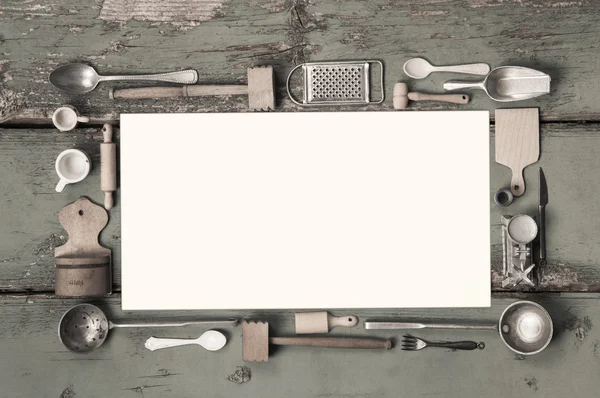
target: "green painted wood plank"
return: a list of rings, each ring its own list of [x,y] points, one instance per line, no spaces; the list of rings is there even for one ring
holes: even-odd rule
[[[99,203],[103,201],[99,180],[99,145],[102,139],[99,129],[80,129],[67,133],[41,129],[0,129],[0,169],[4,173],[0,181],[0,268],[0,290],[5,292],[50,291],[54,290],[54,247],[65,242],[66,234],[59,224],[57,214],[60,209],[84,195]],[[541,161],[526,169],[527,192],[507,209],[499,209],[493,203],[493,195],[498,188],[509,186],[510,170],[494,162],[492,134],[490,209],[492,240],[492,289],[500,292],[501,249],[500,220],[501,214],[527,213],[533,216],[537,214],[537,178],[538,166],[543,167],[548,180],[550,201],[547,210],[548,273],[540,289],[551,291],[600,291],[600,243],[597,232],[600,228],[600,211],[597,205],[598,187],[595,171],[600,169],[600,131],[596,124],[542,124]],[[91,155],[93,166],[90,176],[79,184],[68,186],[61,195],[54,192],[57,177],[54,170],[54,160],[62,150],[73,147],[83,149]],[[120,290],[120,207],[117,195],[115,208],[111,212],[109,224],[101,234],[101,242],[113,250],[115,290]],[[469,215],[455,215],[452,210],[452,200],[469,200],[468,187],[459,187],[457,178],[456,192],[440,193],[440,205],[448,208],[448,222],[460,222],[460,217]],[[446,257],[443,253],[424,256],[425,265],[428,261],[443,261],[452,266],[458,259]],[[156,230],[157,243],[161,235],[173,232]],[[465,242],[465,255],[468,255],[468,242]]]
[[[548,72],[552,77],[552,94],[538,99],[503,106],[540,106],[543,120],[600,120],[600,106],[595,100],[600,84],[593,76],[600,58],[598,46],[600,4],[592,1],[562,2],[547,0],[515,1],[459,0],[437,1],[380,0],[372,1],[317,2],[281,0],[247,2],[238,0],[191,1],[133,0],[122,2],[114,0],[40,0],[29,2],[12,0],[0,3],[0,122],[49,124],[51,112],[63,103],[71,103],[97,121],[116,120],[121,112],[206,112],[247,110],[247,100],[242,97],[171,100],[113,101],[108,99],[109,84],[103,84],[94,92],[85,96],[68,95],[53,88],[47,81],[48,73],[58,65],[74,61],[91,62],[101,73],[145,73],[187,68],[198,69],[201,83],[228,83],[245,82],[246,67],[258,64],[274,64],[278,83],[278,110],[298,110],[285,96],[283,86],[285,77],[294,64],[306,61],[371,58],[382,59],[386,65],[386,91],[388,99],[383,107],[373,106],[366,108],[391,110],[391,94],[394,81],[406,80],[401,69],[405,60],[420,55],[437,64],[461,62],[488,62],[491,66],[510,65],[530,66]],[[444,81],[458,76],[434,74],[427,79],[409,82],[413,90],[439,92]],[[472,92],[472,102],[463,109],[493,109],[498,106],[480,92]],[[430,103],[415,105],[414,109],[456,109],[452,106]]]
[[[328,397],[337,398],[360,397],[525,397],[542,395],[546,397],[592,397],[597,395],[597,376],[600,371],[600,334],[596,326],[600,321],[599,295],[529,295],[551,312],[556,331],[552,344],[541,354],[525,358],[509,351],[494,331],[450,331],[426,330],[414,335],[435,340],[465,339],[486,342],[485,350],[461,352],[430,348],[420,352],[403,352],[396,347],[390,351],[361,351],[291,347],[273,349],[268,363],[244,363],[241,358],[241,327],[226,332],[230,340],[223,350],[209,353],[197,345],[150,352],[144,348],[144,342],[150,335],[180,338],[196,337],[204,331],[200,328],[170,329],[113,329],[104,345],[90,354],[71,353],[60,344],[56,331],[61,314],[78,301],[38,296],[0,296],[0,336],[0,380],[3,396],[24,397],[174,397],[200,396],[205,397]],[[464,320],[496,322],[505,307],[515,299],[495,299],[488,309],[386,310],[334,311],[339,315],[351,312],[360,318],[362,324],[352,329],[334,329],[331,336],[373,336],[400,339],[404,331],[364,331],[362,321],[375,318]],[[121,312],[119,297],[97,302],[113,321],[156,321],[179,318],[200,318],[235,315],[245,319],[261,319],[270,321],[270,333],[276,337],[294,334],[293,313],[289,311],[246,312]],[[252,379],[240,385],[229,381],[228,377],[241,366],[249,366]]]

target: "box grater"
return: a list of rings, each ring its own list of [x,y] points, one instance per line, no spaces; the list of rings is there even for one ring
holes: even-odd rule
[[[384,102],[383,77],[383,65],[381,61],[374,60],[319,62],[299,64],[289,73],[286,84],[288,95],[293,102],[299,105],[363,105],[371,103],[378,104]],[[371,89],[370,84],[370,70],[371,64],[378,64],[381,71],[381,79],[380,83],[381,99],[375,103],[370,100]],[[303,98],[301,103],[293,97],[290,88],[291,77],[298,68],[302,68],[304,80],[303,87]]]

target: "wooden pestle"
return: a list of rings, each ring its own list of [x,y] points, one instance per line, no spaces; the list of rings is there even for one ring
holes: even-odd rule
[[[106,210],[111,210],[113,206],[113,192],[117,189],[116,172],[116,144],[112,142],[112,138],[113,134],[112,125],[108,124],[104,124],[102,131],[103,133],[104,142],[100,145],[101,167],[101,189],[105,194],[104,205]]]

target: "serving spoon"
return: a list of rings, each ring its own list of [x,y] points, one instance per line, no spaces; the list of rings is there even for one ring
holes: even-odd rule
[[[177,339],[159,338],[151,337],[146,341],[145,346],[148,350],[154,351],[160,349],[180,346],[197,344],[209,351],[217,351],[224,347],[227,341],[226,337],[220,332],[213,330],[209,330],[196,339]]]
[[[49,76],[49,81],[56,87],[72,94],[84,94],[90,92],[95,89],[98,84],[103,81],[155,81],[186,84],[195,84],[198,80],[198,73],[194,70],[185,70],[165,73],[138,75],[119,75],[103,76],[98,74],[93,67],[82,63],[73,63],[61,66],[51,72]]]
[[[448,72],[468,74],[479,75],[487,75],[490,71],[489,65],[484,63],[479,63],[458,65],[446,66],[435,66],[431,64],[423,58],[414,58],[409,60],[405,63],[403,68],[405,73],[410,77],[416,79],[423,79],[433,72]]]

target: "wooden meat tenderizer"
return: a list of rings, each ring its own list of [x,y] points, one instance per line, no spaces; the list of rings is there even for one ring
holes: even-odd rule
[[[325,311],[320,312],[296,313],[295,316],[295,326],[297,334],[327,333],[334,327],[338,326],[349,327],[355,327],[358,323],[358,317],[350,315],[337,317],[332,315]]]
[[[268,344],[288,346],[303,346],[329,348],[375,349],[392,349],[392,344],[391,340],[385,340],[370,338],[312,337],[273,337],[269,338],[268,326],[268,322],[242,321],[242,330],[243,334],[242,338],[243,360],[247,362],[268,362],[269,350]]]
[[[266,110],[275,108],[275,91],[273,66],[263,66],[248,68],[248,85],[188,85],[180,87],[164,87],[158,86],[154,87],[121,89],[111,90],[109,94],[111,99],[137,99],[191,97],[204,96],[235,95],[243,95],[247,94],[249,99],[249,108],[255,110]]]
[[[108,222],[108,215],[105,209],[93,203],[83,196],[73,203],[64,207],[59,213],[59,221],[68,234],[68,241],[63,245],[55,248],[56,275],[55,292],[57,296],[68,297],[78,297],[103,296],[111,293],[112,284],[111,269],[111,250],[100,245],[97,238]]]
[[[409,100],[416,101],[434,101],[461,104],[467,104],[470,99],[468,95],[464,94],[427,94],[415,92],[409,92],[407,84],[403,83],[397,83],[394,85],[393,96],[393,105],[394,109],[399,110],[407,108]]]
[[[116,191],[117,186],[116,169],[116,145],[112,141],[113,132],[111,124],[104,124],[103,129],[102,129],[104,141],[100,146],[101,170],[101,189],[105,194],[104,205],[106,210],[111,210],[113,206],[113,192]]]

